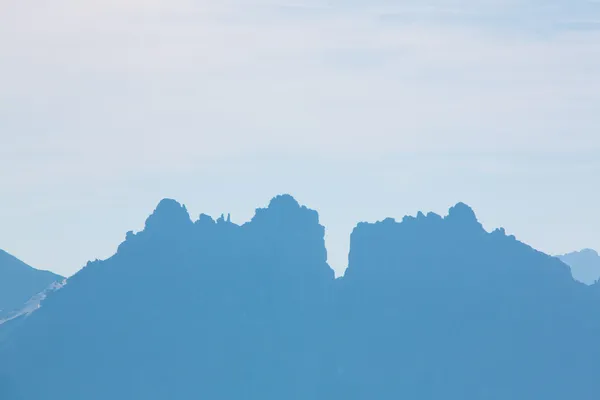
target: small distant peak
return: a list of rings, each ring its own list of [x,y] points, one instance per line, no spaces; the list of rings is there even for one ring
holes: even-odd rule
[[[579,251],[575,251],[565,254],[560,255],[557,257],[570,258],[575,258],[573,257],[582,258],[582,257],[589,258],[599,258],[600,254],[595,250],[588,248],[586,248]]]
[[[457,223],[464,226],[469,225],[473,225],[481,228],[481,225],[477,219],[476,215],[472,208],[465,203],[459,202],[454,206],[450,208],[448,216],[445,219],[450,222]]]
[[[422,220],[426,218],[426,217],[422,211],[419,211],[417,214],[417,220]]]
[[[599,255],[599,253],[595,250],[588,248],[582,250],[578,253],[585,255],[595,256],[598,257]]]
[[[155,210],[146,221],[145,230],[157,230],[170,229],[180,227],[184,227],[192,224],[189,214],[186,207],[173,199],[162,199]]]

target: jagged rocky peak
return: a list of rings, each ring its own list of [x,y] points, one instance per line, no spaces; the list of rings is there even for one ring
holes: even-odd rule
[[[479,222],[473,209],[469,206],[462,202],[458,202],[455,206],[451,207],[448,214],[445,219],[445,220],[454,224],[460,225],[464,227],[473,227],[482,228],[482,226]]]
[[[402,266],[411,264],[418,260],[423,261],[423,266],[441,262],[435,257],[441,257],[459,246],[466,247],[470,246],[477,247],[476,242],[485,237],[486,232],[478,221],[473,209],[464,203],[458,203],[449,210],[448,215],[444,217],[432,212],[427,213],[419,212],[414,216],[405,216],[400,223],[390,218],[374,223],[359,223],[352,233],[347,274],[361,273],[372,274],[374,269],[379,269],[382,276],[390,271],[399,271],[403,270]]]
[[[333,272],[327,264],[327,253],[325,245],[325,229],[319,222],[319,216],[317,212],[299,204],[291,195],[285,194],[274,197],[270,202],[267,208],[258,208],[251,222],[244,225],[244,230],[249,233],[253,240],[258,240],[276,247],[276,257],[280,257],[281,265],[294,266],[286,269],[308,277],[310,271],[333,279]]]
[[[194,225],[185,206],[172,199],[162,199],[159,203],[151,215],[146,220],[144,230],[138,233],[131,231],[126,233],[125,241],[118,247],[118,254],[129,248],[140,241],[154,238],[160,240],[179,237],[187,235]]]
[[[186,207],[173,199],[162,199],[154,211],[146,221],[144,231],[148,231],[152,232],[157,231],[170,231],[176,229],[186,228],[193,225]]]
[[[419,226],[428,226],[433,228],[440,225],[440,223],[445,222],[452,227],[457,227],[462,229],[467,228],[475,228],[478,230],[483,230],[482,226],[479,222],[473,209],[464,203],[461,202],[450,208],[447,216],[443,217],[433,212],[425,213],[421,211],[417,212],[416,216],[408,215],[404,216],[400,222],[394,219],[389,217],[375,223],[361,222],[357,224],[355,231],[362,230],[378,226],[382,229],[396,227],[401,229],[403,228]]]
[[[216,224],[216,221],[210,216],[206,214],[202,213],[203,214],[200,214],[199,218],[195,223],[196,225],[203,226],[212,226]]]
[[[492,236],[497,237],[506,238],[510,240],[516,241],[516,237],[515,236],[511,234],[507,234],[507,233],[504,227],[499,227],[492,231],[491,234]]]
[[[309,209],[305,206],[301,206],[295,198],[288,194],[283,194],[275,197],[271,200],[267,208],[258,208],[251,223],[289,224],[290,223],[294,225],[301,224],[310,224],[319,225],[319,217],[317,211]]]
[[[411,215],[407,215],[402,218],[402,223],[410,224],[411,223],[425,223],[438,222],[444,220],[441,216],[435,213],[431,212],[425,214],[421,211],[418,211],[416,217]],[[396,220],[392,218],[387,218],[381,222],[384,223],[396,223]]]

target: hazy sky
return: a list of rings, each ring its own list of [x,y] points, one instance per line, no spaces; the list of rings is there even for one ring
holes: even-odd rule
[[[431,210],[442,213],[459,200],[472,205],[487,229],[502,226],[522,240],[551,254],[600,245],[600,2],[596,0],[432,0],[262,1],[258,0],[0,0],[0,247],[34,266],[70,275],[91,259],[109,257],[130,230],[139,230],[161,197],[172,197],[186,204],[192,214],[231,212],[233,222],[244,223],[276,194],[291,193],[303,204],[318,210],[326,231],[330,263],[340,272],[346,264],[350,230],[359,221],[371,221]]]

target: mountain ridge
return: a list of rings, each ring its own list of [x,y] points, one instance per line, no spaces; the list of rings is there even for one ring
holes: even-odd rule
[[[403,218],[400,223],[390,218],[374,223],[360,222],[352,232],[348,268],[345,275],[337,280],[327,261],[323,227],[317,213],[285,194],[274,198],[266,208],[258,208],[252,220],[239,226],[223,215],[216,220],[204,214],[193,222],[185,206],[173,200],[162,200],[139,233],[128,232],[115,254],[107,260],[91,262],[44,302],[44,307],[16,326],[0,353],[0,395],[29,399],[69,400],[194,398],[201,396],[213,399],[384,399],[532,399],[561,400],[568,397],[593,400],[600,387],[593,378],[600,370],[600,354],[595,343],[600,327],[600,318],[589,318],[600,297],[599,291],[574,281],[566,264],[508,236],[502,228],[487,233],[471,208],[462,202],[452,207],[445,217],[432,213]],[[50,394],[47,387],[67,379],[70,384]],[[30,376],[36,376],[36,385],[27,384]]]

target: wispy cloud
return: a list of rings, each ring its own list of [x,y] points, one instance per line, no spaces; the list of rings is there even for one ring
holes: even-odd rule
[[[600,31],[579,28],[600,15],[598,3],[494,1],[372,2],[268,2],[163,0],[84,2],[60,0],[38,2],[36,8],[14,0],[6,5],[0,21],[2,108],[3,161],[11,158],[40,160],[40,153],[53,154],[68,166],[77,159],[90,169],[102,161],[85,150],[111,156],[119,166],[188,162],[198,156],[215,156],[252,151],[313,152],[353,156],[357,152],[367,156],[401,150],[515,148],[598,148],[596,108],[600,101],[600,58],[598,51]],[[553,27],[549,32],[539,28],[544,24]]]

